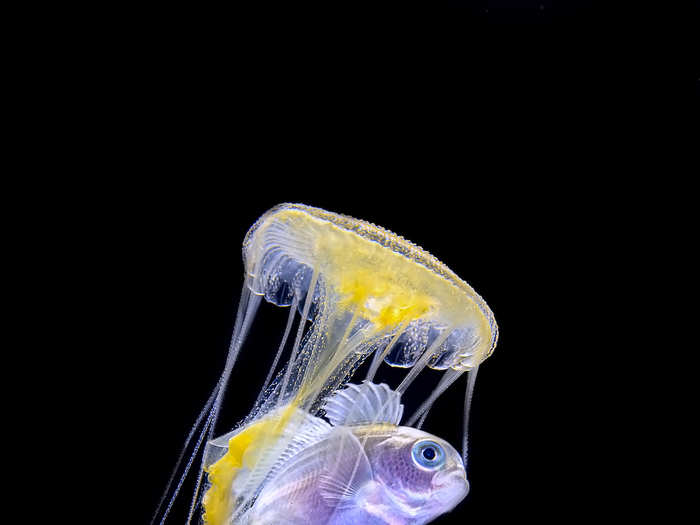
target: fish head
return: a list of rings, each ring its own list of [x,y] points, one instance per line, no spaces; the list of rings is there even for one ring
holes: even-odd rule
[[[382,485],[386,501],[381,504],[392,506],[396,512],[416,523],[424,523],[452,509],[465,498],[469,490],[469,485],[461,456],[451,445],[444,440],[428,433],[409,427],[396,427],[394,431],[386,437],[367,444],[366,450],[372,469],[375,481]]]

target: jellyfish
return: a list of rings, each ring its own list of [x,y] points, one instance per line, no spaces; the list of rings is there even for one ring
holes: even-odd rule
[[[479,365],[493,352],[499,335],[495,318],[484,300],[464,281],[427,251],[383,228],[364,221],[306,205],[286,203],[270,209],[251,227],[243,241],[244,281],[227,358],[223,370],[189,436],[179,462],[184,462],[185,450],[193,450],[176,485],[174,472],[153,523],[167,498],[171,496],[159,523],[163,523],[204,442],[188,524],[202,506],[204,524],[217,525],[243,522],[284,458],[300,450],[307,435],[322,427],[323,420],[309,425],[308,416],[333,416],[329,398],[344,389],[363,363],[368,363],[364,383],[371,385],[381,365],[406,369],[406,374],[393,391],[401,397],[426,367],[443,373],[435,388],[421,396],[422,401],[402,424],[420,430],[432,405],[462,374],[468,373],[463,415],[462,460],[466,469],[468,453],[468,422],[471,398]],[[269,371],[250,413],[232,430],[216,437],[216,424],[237,359],[262,301],[288,309],[286,325],[275,353],[270,352]],[[401,419],[399,407],[388,394],[382,406],[382,390],[373,385],[368,391],[376,396],[372,422]]]

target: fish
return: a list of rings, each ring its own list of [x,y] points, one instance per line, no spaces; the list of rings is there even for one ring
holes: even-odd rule
[[[277,458],[264,481],[246,479],[254,473],[241,466],[232,478],[230,487],[219,487],[218,500],[239,501],[245,491],[236,487],[261,485],[252,505],[240,517],[212,511],[217,500],[217,491],[211,487],[204,497],[204,520],[207,525],[270,525],[274,524],[295,525],[321,524],[332,525],[366,524],[371,525],[415,525],[427,523],[452,509],[466,497],[469,487],[462,457],[447,441],[421,430],[399,425],[403,410],[399,393],[382,384],[365,381],[361,384],[348,384],[328,397],[322,408],[326,419],[289,407],[268,416],[273,422],[284,418],[287,429],[291,416],[300,418],[292,435],[280,435],[277,439],[284,451],[267,443],[264,449],[278,449],[269,456]],[[244,429],[229,439],[229,452],[240,453],[240,439],[247,434]],[[216,478],[218,468],[231,468],[231,463],[225,455],[208,469]],[[244,452],[249,456],[263,436],[250,442]]]

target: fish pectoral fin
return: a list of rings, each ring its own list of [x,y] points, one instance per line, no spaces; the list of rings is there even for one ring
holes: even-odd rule
[[[311,415],[291,405],[266,416],[261,422],[262,431],[256,436],[256,440],[249,445],[250,450],[260,449],[259,453],[254,456],[255,460],[250,469],[243,469],[238,475],[233,489],[237,497],[245,497],[262,485],[266,478],[272,477],[302,451],[320,441],[333,427],[320,418]]]
[[[341,427],[334,430],[330,438],[327,450],[332,452],[324,463],[324,468],[319,477],[319,487],[321,496],[328,505],[337,509],[347,508],[356,505],[358,494],[365,485],[373,480],[372,470],[368,459],[357,437],[347,429]]]

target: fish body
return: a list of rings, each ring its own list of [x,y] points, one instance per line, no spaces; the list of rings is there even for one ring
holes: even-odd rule
[[[262,492],[252,510],[250,523],[259,524],[268,523],[348,525],[360,523],[370,525],[397,525],[424,524],[455,507],[468,493],[468,484],[460,456],[447,442],[414,428],[385,425],[367,425],[352,427],[337,427],[323,440],[303,451],[288,463]],[[414,459],[416,444],[426,443],[436,449],[436,455],[445,455],[436,468],[424,468]]]
[[[415,428],[398,425],[403,411],[399,394],[386,386],[366,382],[361,385],[352,385],[331,395],[324,406],[326,418],[331,422],[298,411],[301,423],[288,433],[282,449],[278,448],[267,456],[274,456],[275,460],[258,459],[256,465],[244,467],[232,477],[232,487],[212,487],[205,499],[205,524],[210,525],[318,524],[335,525],[363,524],[370,525],[415,525],[427,523],[456,506],[468,493],[469,486],[461,456],[448,442]],[[227,520],[206,519],[216,514],[209,511],[218,494],[232,494],[231,501],[239,501],[262,463],[265,474],[254,493],[254,503],[241,514],[232,509]],[[293,415],[277,415],[278,421],[294,420]],[[230,452],[239,446],[235,436],[229,443]],[[226,456],[213,466],[215,471],[225,464]],[[255,447],[252,441],[244,455]],[[264,458],[264,454],[256,453],[256,458]]]

